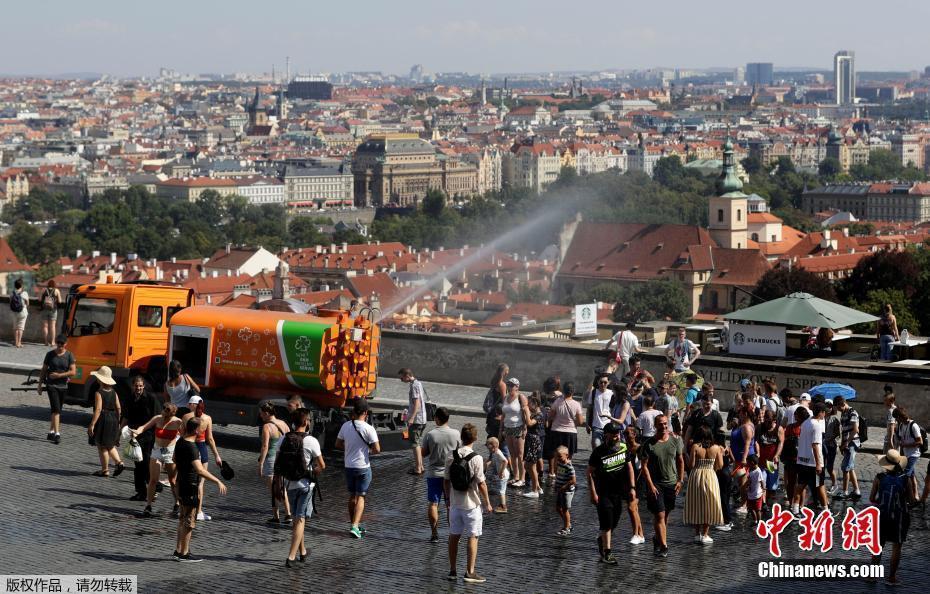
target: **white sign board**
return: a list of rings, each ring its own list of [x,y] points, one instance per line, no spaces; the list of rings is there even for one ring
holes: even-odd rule
[[[786,328],[782,326],[753,325],[730,323],[729,328],[729,352],[735,354],[742,354],[778,357],[784,357],[786,353]]]
[[[597,335],[597,303],[592,304],[575,305],[575,336],[593,335]]]

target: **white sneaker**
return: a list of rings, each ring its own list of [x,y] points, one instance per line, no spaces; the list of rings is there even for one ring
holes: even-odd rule
[[[732,530],[733,525],[732,523],[728,523],[726,524],[725,524],[714,526],[714,529],[719,531],[728,532]]]
[[[634,535],[630,540],[630,544],[636,545],[643,544],[645,543],[645,539],[644,536]]]
[[[837,485],[833,485],[829,491],[828,490],[828,495],[832,497],[836,495],[841,492],[841,488]]]
[[[697,543],[701,543],[702,541],[702,536],[698,534],[694,536],[693,541]]]
[[[713,539],[711,537],[707,536],[701,536],[700,539],[701,544],[706,545],[711,544],[713,543]]]
[[[197,518],[195,518],[199,521],[207,521],[212,519],[213,518],[209,515],[201,511],[197,514]]]
[[[746,506],[740,506],[742,507],[738,507],[735,511],[735,513],[743,515],[748,513],[748,510]]]
[[[522,497],[534,499],[539,499],[539,493],[535,491],[529,491],[527,492],[522,493]]]

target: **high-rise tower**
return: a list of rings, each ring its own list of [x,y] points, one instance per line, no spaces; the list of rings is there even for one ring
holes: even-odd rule
[[[850,105],[855,102],[856,82],[855,59],[855,55],[854,51],[842,50],[835,54],[834,59],[834,69],[835,103],[838,105]]]

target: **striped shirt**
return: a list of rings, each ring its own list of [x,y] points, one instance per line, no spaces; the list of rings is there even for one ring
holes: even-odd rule
[[[575,470],[573,466],[570,462],[559,462],[556,472],[555,486],[556,492],[561,492],[563,486],[571,482],[572,479],[575,478]],[[575,486],[573,484],[566,490],[570,492],[575,490]]]

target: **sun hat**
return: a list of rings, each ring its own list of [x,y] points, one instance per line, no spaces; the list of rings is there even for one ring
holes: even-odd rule
[[[513,385],[517,387],[521,386],[520,385],[520,381],[516,377],[511,377],[505,382],[509,385]]]
[[[97,379],[100,383],[111,386],[116,384],[116,382],[112,376],[112,371],[110,367],[106,366],[101,366],[98,370],[91,373],[91,375]]]
[[[896,450],[890,448],[884,456],[879,457],[878,462],[883,469],[887,471],[892,471],[896,468],[901,469],[905,468],[908,460]]]

